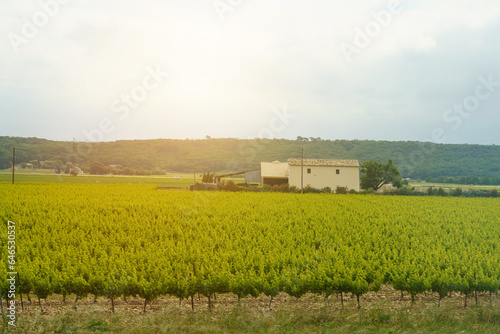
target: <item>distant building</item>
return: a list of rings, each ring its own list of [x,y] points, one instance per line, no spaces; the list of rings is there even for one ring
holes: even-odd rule
[[[289,167],[288,163],[282,163],[278,161],[272,162],[261,162],[261,185],[267,184],[272,186],[275,185],[287,184],[289,182],[288,175],[288,167]]]
[[[215,183],[220,182],[221,178],[245,174],[245,182],[251,183],[260,181],[261,186],[266,185],[272,186],[286,184],[299,188],[308,186],[318,189],[322,189],[329,186],[334,193],[337,187],[342,187],[347,188],[347,191],[351,190],[360,191],[360,177],[359,162],[355,160],[315,159],[303,159],[291,158],[286,162],[275,161],[271,162],[261,162],[261,169],[248,170],[222,175],[218,175],[213,178]],[[301,178],[301,172],[304,174]]]
[[[390,184],[385,184],[380,187],[377,191],[377,192],[392,191],[396,189],[392,184],[393,183],[388,183]]]
[[[301,189],[301,184],[305,187],[309,185],[314,188],[321,189],[325,187],[330,187],[334,192],[337,187],[347,187],[347,190],[360,190],[359,171],[359,162],[355,160],[312,159],[303,159],[303,168],[302,165],[302,159],[298,158],[288,158],[289,172],[289,185]],[[301,183],[301,172],[303,169],[303,179]]]
[[[74,168],[70,168],[69,171],[70,175],[71,173],[75,173],[77,175],[83,175],[84,173],[82,169],[78,167],[72,167]]]

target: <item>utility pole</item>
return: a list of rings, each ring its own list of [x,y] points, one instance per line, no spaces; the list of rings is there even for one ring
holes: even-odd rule
[[[15,170],[15,146],[13,149],[13,156],[12,171],[12,184],[14,184]]]
[[[304,173],[303,175],[304,159],[304,150],[302,147],[301,163],[301,192],[303,195],[303,179]]]

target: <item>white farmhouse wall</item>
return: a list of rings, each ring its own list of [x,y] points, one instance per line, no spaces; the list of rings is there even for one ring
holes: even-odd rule
[[[314,188],[320,189],[329,186],[334,192],[337,186],[346,187],[350,190],[353,189],[357,191],[360,191],[359,176],[359,167],[346,167],[324,166],[308,166],[304,165],[303,170],[303,186],[305,187],[309,185]],[[294,186],[300,189],[301,185],[301,166],[289,166],[289,185]],[[311,169],[311,174],[307,173],[308,169]],[[339,169],[339,174],[335,173]]]

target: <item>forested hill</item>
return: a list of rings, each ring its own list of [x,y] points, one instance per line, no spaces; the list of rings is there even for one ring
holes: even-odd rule
[[[345,159],[356,159],[362,162],[368,160],[386,161],[392,159],[404,176],[419,179],[441,176],[479,176],[500,177],[500,146],[438,144],[415,142],[399,142],[356,140],[329,140],[298,138],[301,140],[269,139],[258,139],[246,140],[229,138],[217,139],[181,140],[167,139],[145,140],[130,140],[96,143],[72,142],[61,142],[35,138],[7,137],[0,137],[0,169],[11,167],[12,147],[16,147],[16,163],[29,162],[33,160],[45,161],[60,160],[64,163],[70,161],[84,168],[88,168],[92,162],[100,162],[105,165],[119,165],[123,167],[182,172],[223,171],[235,171],[258,168],[261,161],[285,161],[291,157],[300,157],[303,148],[305,158]]]

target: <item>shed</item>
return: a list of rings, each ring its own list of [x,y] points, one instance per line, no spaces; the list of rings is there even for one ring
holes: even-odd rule
[[[244,173],[245,177],[245,182],[254,183],[261,182],[261,170],[259,169],[254,170],[248,171]]]
[[[289,172],[288,171],[288,163],[282,163],[279,161],[274,161],[272,162],[261,162],[261,185],[267,184],[272,186],[273,185],[277,185],[286,184],[289,182],[288,177]]]

